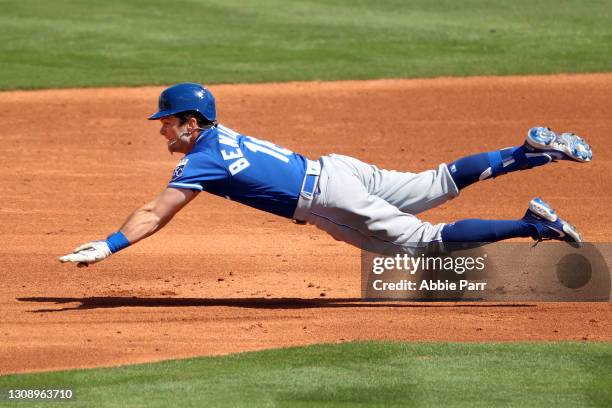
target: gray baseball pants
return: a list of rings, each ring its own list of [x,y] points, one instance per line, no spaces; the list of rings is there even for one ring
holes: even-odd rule
[[[376,251],[383,247],[391,247],[395,250],[411,252],[416,248],[425,247],[428,243],[441,241],[441,230],[445,224],[431,224],[420,220],[416,215],[441,204],[457,196],[459,192],[445,164],[441,164],[436,170],[430,170],[419,173],[412,173],[384,170],[351,157],[341,155],[331,154],[320,159],[320,173],[317,187],[314,194],[301,194],[294,217],[296,221],[311,224],[327,232],[334,238],[364,249]],[[319,166],[316,162],[309,162],[310,174],[316,174]]]

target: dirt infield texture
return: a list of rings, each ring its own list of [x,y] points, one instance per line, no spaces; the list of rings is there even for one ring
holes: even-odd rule
[[[57,257],[73,249],[77,244],[103,237],[117,228],[132,210],[162,190],[180,156],[170,157],[156,123],[145,120],[155,109],[160,87],[149,88],[56,90],[1,93],[2,128],[1,199],[0,373],[101,366],[315,343],[373,339],[398,340],[505,341],[524,340],[612,341],[611,303],[428,304],[422,303],[360,303],[359,251],[314,229],[202,193],[160,233],[87,270],[59,264]],[[408,171],[420,171],[468,154],[521,143],[528,128],[538,124],[584,133],[594,148],[594,162],[584,165],[565,162],[480,183],[464,191],[458,198],[423,215],[425,220],[439,222],[472,217],[507,219],[521,217],[530,198],[539,195],[551,202],[563,216],[579,227],[588,242],[612,241],[612,150],[611,135],[612,74],[559,76],[240,85],[213,86],[221,122],[242,132],[272,141],[314,158],[330,152],[348,154],[384,167]]]

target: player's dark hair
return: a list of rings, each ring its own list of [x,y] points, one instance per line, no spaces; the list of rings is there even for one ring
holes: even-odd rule
[[[199,127],[203,129],[209,128],[215,124],[215,122],[212,122],[206,119],[203,115],[196,111],[184,111],[186,112],[181,112],[174,115],[179,119],[181,125],[182,125],[192,118],[196,118]]]

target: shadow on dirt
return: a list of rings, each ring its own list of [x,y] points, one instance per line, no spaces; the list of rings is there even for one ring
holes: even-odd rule
[[[450,299],[445,302],[435,302],[369,301],[365,301],[359,298],[326,298],[314,299],[292,298],[178,298],[164,297],[160,298],[134,297],[83,297],[79,298],[61,297],[24,297],[15,299],[21,302],[51,303],[60,305],[78,303],[76,306],[56,309],[42,309],[34,310],[30,312],[53,312],[75,310],[97,309],[127,307],[230,307],[264,309],[299,309],[322,308],[412,308],[435,307],[453,308],[462,307],[535,307],[535,304],[512,303],[479,303],[449,304]],[[457,302],[465,302],[465,299],[456,299]]]

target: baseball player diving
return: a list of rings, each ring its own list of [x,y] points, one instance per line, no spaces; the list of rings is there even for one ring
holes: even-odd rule
[[[161,121],[160,133],[166,138],[168,151],[185,154],[178,163],[167,186],[156,198],[134,211],[118,230],[104,239],[83,244],[58,260],[84,266],[101,261],[160,230],[186,205],[203,191],[290,219],[299,224],[312,224],[330,234],[335,238],[364,249],[376,248],[383,244],[408,252],[431,243],[448,242],[485,243],[520,237],[530,237],[535,240],[560,240],[576,245],[581,242],[581,236],[575,227],[559,217],[550,205],[539,198],[533,198],[522,218],[503,220],[466,219],[450,223],[433,224],[421,221],[416,215],[457,196],[461,190],[476,182],[520,170],[529,169],[562,160],[584,163],[592,160],[592,149],[581,137],[570,133],[558,134],[545,127],[535,127],[529,130],[525,141],[520,145],[468,156],[420,173],[388,171],[347,156],[332,154],[313,160],[270,142],[241,134],[218,123],[214,98],[208,89],[196,83],[180,83],[164,90],[159,97],[159,110],[147,119]]]

